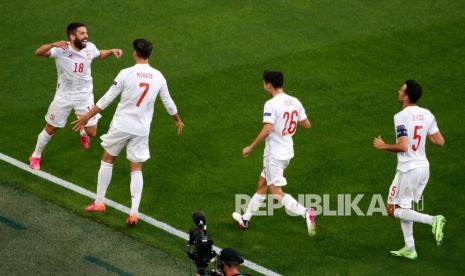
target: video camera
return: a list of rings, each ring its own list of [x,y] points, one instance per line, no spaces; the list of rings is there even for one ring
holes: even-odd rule
[[[197,274],[202,275],[223,275],[218,271],[214,269],[207,272],[207,269],[210,263],[218,254],[213,250],[213,240],[207,236],[207,221],[205,215],[201,212],[196,212],[192,214],[192,218],[196,227],[192,228],[189,232],[189,240],[188,242],[189,250],[186,252],[189,258],[193,261],[197,268]]]

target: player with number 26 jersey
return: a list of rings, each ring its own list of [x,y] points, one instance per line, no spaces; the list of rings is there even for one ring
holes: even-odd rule
[[[265,103],[263,117],[263,123],[269,123],[274,125],[271,133],[266,139],[264,155],[270,154],[274,159],[281,160],[288,160],[294,157],[293,142],[292,136],[296,133],[297,127],[297,122],[307,119],[307,116],[301,102],[296,98],[283,93],[277,95]]]
[[[291,195],[284,192],[282,188],[287,182],[284,176],[284,171],[289,164],[290,160],[294,157],[293,142],[292,137],[296,132],[298,124],[304,128],[310,128],[311,124],[301,103],[298,99],[287,94],[283,91],[284,77],[280,71],[265,71],[263,75],[263,86],[265,90],[271,98],[265,103],[263,115],[263,128],[253,142],[242,150],[242,155],[246,158],[257,145],[265,141],[265,146],[263,160],[263,168],[258,181],[256,192],[251,199],[244,214],[237,212],[233,212],[232,216],[234,220],[238,222],[240,228],[245,229],[249,227],[249,222],[265,200],[268,192],[283,205],[285,209],[291,213],[299,215],[305,219],[307,225],[309,236],[316,235],[315,218],[316,214],[314,208],[306,208],[298,202]]]

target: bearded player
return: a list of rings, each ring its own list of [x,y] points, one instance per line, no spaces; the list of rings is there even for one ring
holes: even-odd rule
[[[126,148],[127,158],[130,162],[131,179],[130,183],[131,201],[130,215],[125,223],[131,225],[138,224],[138,212],[142,194],[143,184],[142,167],[144,162],[150,158],[149,143],[149,136],[156,98],[159,94],[165,108],[174,120],[177,128],[178,134],[182,134],[184,125],[178,114],[176,106],[169,93],[167,82],[161,72],[150,66],[149,60],[153,47],[147,39],[136,39],[133,43],[134,50],[133,55],[136,64],[131,67],[121,70],[115,79],[111,87],[89,112],[75,121],[73,129],[77,131],[84,126],[96,115],[108,106],[121,94],[121,98],[114,115],[108,133],[101,137],[104,150],[98,175],[97,184],[97,196],[95,202],[86,207],[87,212],[105,212],[104,198],[112,176],[113,163],[123,148]]]
[[[39,135],[35,148],[30,158],[30,167],[36,170],[40,170],[42,152],[57,130],[65,126],[69,115],[74,110],[75,115],[79,116],[88,112],[94,106],[93,87],[91,72],[91,64],[94,59],[104,59],[112,55],[119,59],[122,55],[122,49],[98,50],[94,43],[88,42],[88,34],[86,26],[81,23],[70,23],[67,28],[67,34],[70,41],[59,41],[43,45],[35,51],[36,56],[50,57],[54,58],[56,63],[58,77],[55,97],[49,107],[45,117],[46,123],[45,127]],[[87,150],[90,145],[90,137],[95,137],[97,130],[97,122],[100,117],[96,116],[91,119],[80,132],[80,136],[81,146]]]
[[[427,138],[434,144],[443,146],[445,142],[443,137],[438,128],[435,117],[430,111],[424,108],[417,106],[417,102],[420,98],[422,94],[422,88],[415,80],[408,80],[400,87],[398,99],[402,104],[402,111],[398,112],[394,117],[394,121],[397,139],[395,144],[386,144],[380,136],[374,139],[373,144],[374,148],[397,153],[398,164],[397,165],[397,171],[388,193],[387,208],[388,215],[399,219],[404,238],[405,245],[401,250],[391,251],[391,255],[408,258],[413,260],[417,258],[413,234],[413,223],[416,222],[432,226],[432,232],[439,247],[443,239],[443,228],[445,224],[445,219],[443,215],[433,216],[417,212],[412,209],[412,201],[418,202],[428,182],[429,176],[429,163],[426,157],[425,147]]]
[[[307,224],[309,236],[316,235],[315,220],[315,211],[311,208],[306,208],[298,202],[289,194],[283,192],[282,187],[288,184],[283,174],[294,154],[293,143],[292,137],[296,132],[298,124],[304,128],[310,128],[311,124],[301,103],[298,99],[287,94],[283,90],[284,77],[282,73],[278,71],[265,71],[263,75],[264,88],[272,98],[265,103],[263,117],[263,127],[253,143],[243,149],[242,154],[244,158],[247,158],[254,148],[265,141],[265,147],[263,159],[263,169],[258,181],[256,192],[251,199],[248,205],[246,212],[242,215],[236,212],[232,213],[233,219],[237,221],[241,229],[245,229],[249,227],[249,222],[252,217],[257,211],[266,198],[267,192],[280,201],[287,210],[304,218]]]

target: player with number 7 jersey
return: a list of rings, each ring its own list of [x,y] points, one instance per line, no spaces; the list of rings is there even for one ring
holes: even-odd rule
[[[159,94],[165,108],[175,121],[178,133],[182,133],[184,125],[177,112],[177,108],[169,93],[167,83],[161,72],[149,65],[149,59],[153,46],[147,39],[137,39],[133,42],[134,50],[133,55],[136,63],[134,66],[121,70],[113,82],[113,84],[103,97],[99,100],[91,111],[74,122],[73,130],[77,131],[86,124],[88,120],[110,105],[118,95],[122,95],[112,121],[108,133],[101,137],[104,150],[97,181],[97,196],[95,201],[85,209],[89,212],[101,212],[105,210],[104,200],[106,192],[111,180],[113,163],[123,148],[126,148],[127,158],[130,162],[131,177],[130,188],[132,204],[130,214],[126,222],[131,225],[138,223],[138,212],[143,188],[142,167],[143,163],[150,158],[149,145],[149,134],[154,111],[155,100]]]
[[[250,219],[258,210],[261,204],[265,201],[268,190],[272,196],[280,201],[287,211],[301,216],[305,219],[310,237],[315,235],[315,211],[311,208],[306,208],[298,202],[289,194],[284,193],[282,189],[287,183],[284,172],[290,161],[294,156],[293,141],[292,137],[296,132],[298,124],[305,128],[310,128],[311,125],[301,102],[296,98],[284,93],[282,86],[284,81],[283,74],[278,71],[265,71],[263,75],[264,84],[264,88],[272,98],[265,103],[263,117],[263,128],[253,143],[243,149],[242,154],[246,158],[255,147],[265,140],[265,146],[263,160],[263,169],[258,181],[258,186],[255,193],[249,203],[246,212],[242,215],[236,211],[232,215],[234,220],[238,222],[240,228],[244,229],[248,228]]]

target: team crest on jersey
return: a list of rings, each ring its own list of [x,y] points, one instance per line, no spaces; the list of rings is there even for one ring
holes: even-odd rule
[[[71,54],[70,54],[66,57],[71,58],[74,56]]]
[[[87,59],[91,59],[91,54],[92,53],[88,52],[86,54]]]

